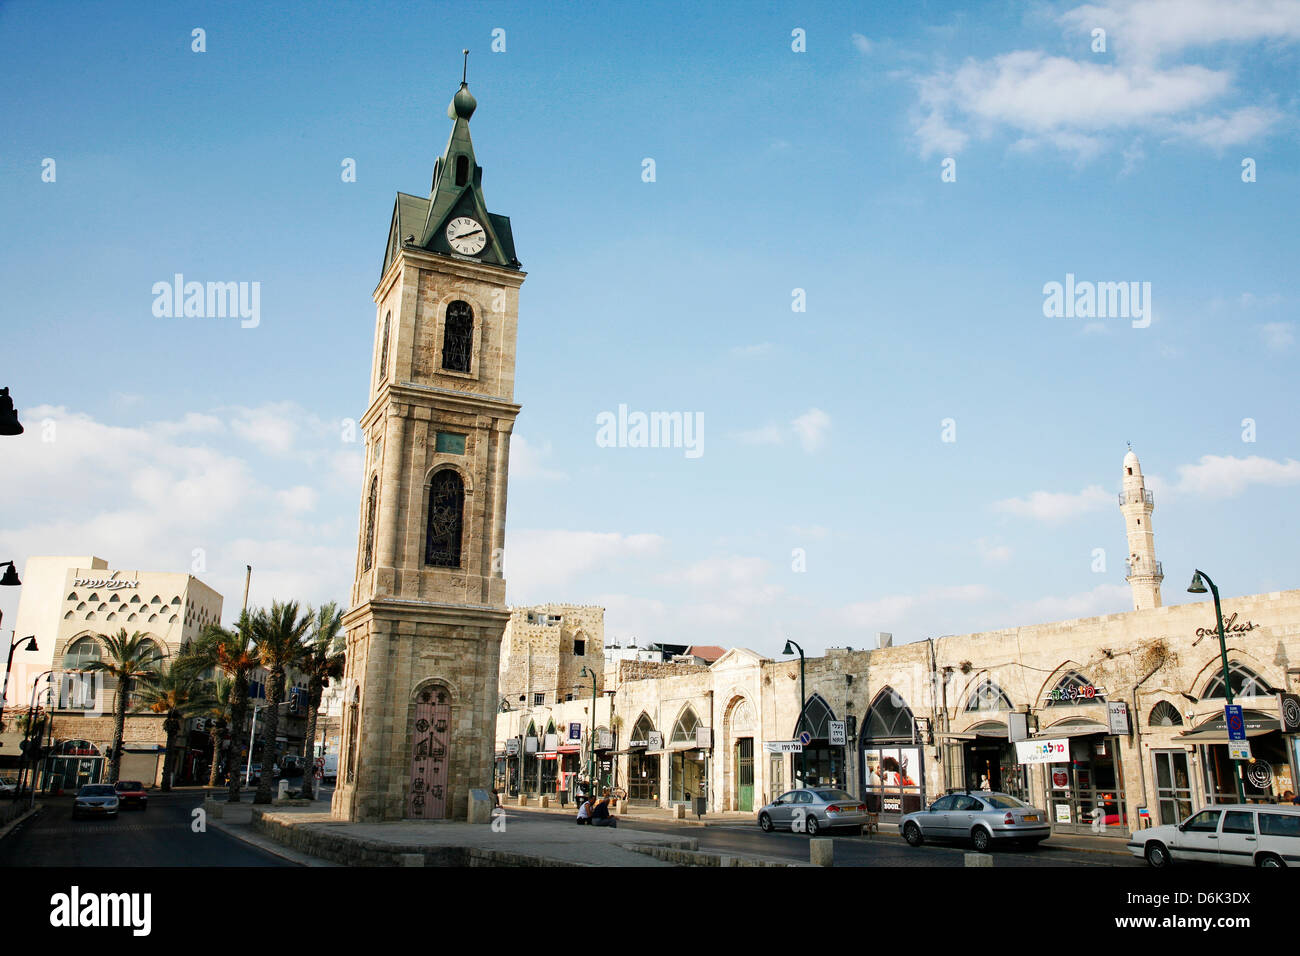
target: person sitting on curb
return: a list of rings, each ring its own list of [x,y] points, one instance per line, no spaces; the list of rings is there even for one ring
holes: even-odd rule
[[[592,821],[593,808],[589,797],[580,805],[575,822],[578,825],[590,825]]]
[[[617,827],[617,818],[611,815],[609,790],[607,788],[603,790],[601,799],[596,803],[592,810],[592,826]]]

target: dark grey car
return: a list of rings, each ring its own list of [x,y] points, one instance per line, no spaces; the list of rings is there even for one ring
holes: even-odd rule
[[[1019,842],[1034,845],[1052,835],[1046,812],[1006,793],[983,791],[949,793],[938,799],[926,809],[905,815],[899,822],[900,832],[909,844],[915,847],[934,839],[971,841],[977,850],[985,852],[993,842]]]

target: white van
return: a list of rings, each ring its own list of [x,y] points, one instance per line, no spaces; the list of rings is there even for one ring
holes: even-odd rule
[[[1267,867],[1300,866],[1300,805],[1230,804],[1203,809],[1181,823],[1140,830],[1133,834],[1127,846],[1135,856],[1144,857],[1152,867],[1164,867],[1174,862],[1198,861]]]

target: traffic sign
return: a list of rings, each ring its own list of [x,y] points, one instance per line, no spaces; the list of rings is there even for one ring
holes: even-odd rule
[[[763,746],[765,752],[774,753],[802,753],[803,745],[797,741],[764,741]]]
[[[1246,735],[1242,705],[1231,704],[1225,706],[1225,720],[1229,741],[1246,741]]]
[[[799,736],[799,741],[802,746],[808,746],[812,739],[811,734],[807,731],[802,731]]]
[[[832,746],[846,746],[846,728],[845,721],[837,720],[828,721],[829,731],[829,741]]]
[[[1228,745],[1230,759],[1248,761],[1252,759],[1252,755],[1251,746],[1248,740],[1241,740],[1239,741],[1231,741]]]

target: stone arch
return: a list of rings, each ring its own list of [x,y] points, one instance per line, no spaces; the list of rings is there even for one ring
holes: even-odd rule
[[[960,713],[999,713],[1013,711],[1015,706],[1000,683],[993,679],[991,673],[986,670],[978,673],[968,683],[959,698]],[[987,706],[999,702],[1003,706]]]
[[[671,742],[693,742],[695,738],[695,732],[701,723],[697,712],[692,704],[688,700],[679,711],[677,718],[674,722],[671,737]]]
[[[719,792],[724,796],[724,809],[733,810],[741,809],[742,787],[747,785],[752,788],[749,810],[753,810],[756,797],[761,793],[759,774],[762,768],[756,750],[760,735],[759,721],[749,696],[737,688],[732,688],[724,697],[722,738],[719,742],[721,748],[722,776]],[[741,763],[744,758],[740,752],[742,746],[748,746],[750,766],[742,769]],[[748,745],[741,744],[744,737],[749,739]]]
[[[1271,664],[1266,663],[1245,649],[1227,646],[1227,654],[1230,670],[1234,662],[1248,670],[1276,691],[1286,686],[1285,679],[1278,680]],[[1204,699],[1204,693],[1222,670],[1222,661],[1220,653],[1214,653],[1195,675],[1186,691],[1193,696]]]
[[[466,556],[467,514],[472,511],[462,469],[450,466],[441,466],[432,473],[424,499],[424,549],[423,562],[425,566],[464,570]]]
[[[1184,720],[1176,705],[1167,700],[1158,700],[1148,714],[1147,721],[1148,727],[1153,728],[1165,727],[1166,728],[1179,727],[1184,724]]]

